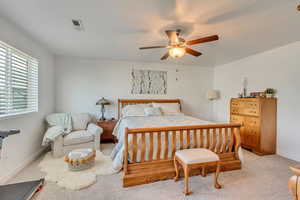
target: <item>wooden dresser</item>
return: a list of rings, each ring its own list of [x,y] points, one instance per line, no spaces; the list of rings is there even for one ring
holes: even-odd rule
[[[230,104],[230,121],[233,123],[242,123],[241,133],[241,137],[242,147],[249,149],[256,153],[260,155],[275,154],[276,152],[276,136],[277,108],[277,98],[232,98]]]

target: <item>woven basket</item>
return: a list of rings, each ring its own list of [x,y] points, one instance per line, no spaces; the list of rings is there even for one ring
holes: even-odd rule
[[[78,149],[71,152],[67,155],[65,157],[65,162],[67,162],[70,171],[79,171],[91,168],[93,166],[94,166],[96,154],[96,151],[91,149]],[[79,156],[79,158],[72,158],[71,155],[75,153],[79,155],[82,151],[82,155]],[[86,151],[90,151],[91,152],[86,155],[83,154],[86,154]]]

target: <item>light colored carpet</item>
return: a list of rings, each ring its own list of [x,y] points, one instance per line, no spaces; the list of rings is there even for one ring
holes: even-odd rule
[[[167,180],[145,185],[127,188],[122,188],[122,174],[106,175],[97,177],[97,182],[93,185],[85,189],[78,191],[74,191],[60,188],[54,182],[47,182],[45,187],[36,199],[39,200],[154,200],[181,200],[185,199],[190,200],[288,200],[292,198],[288,190],[287,182],[292,174],[288,168],[291,165],[299,165],[299,163],[292,161],[276,155],[261,157],[246,151],[244,155],[245,163],[242,170],[239,170],[221,173],[220,182],[224,187],[217,191],[213,186],[213,176],[209,174],[206,178],[199,176],[189,178],[191,189],[194,193],[190,196],[186,197],[182,194],[183,186],[183,181],[173,182],[173,180]],[[39,178],[45,175],[37,167],[39,160],[38,160],[22,171],[17,177],[10,181],[11,183],[29,180]],[[108,154],[112,145],[106,145],[104,153]]]
[[[47,153],[39,164],[40,170],[46,173],[45,180],[55,182],[59,186],[68,189],[75,190],[79,190],[85,188],[94,184],[97,180],[97,175],[109,175],[117,172],[112,168],[112,161],[109,156],[105,156],[102,152],[98,151],[96,153],[95,164],[92,168],[80,171],[70,171],[67,164],[64,160],[64,158],[53,158],[50,151]]]

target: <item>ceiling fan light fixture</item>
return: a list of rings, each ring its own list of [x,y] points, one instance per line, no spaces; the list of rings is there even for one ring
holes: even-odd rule
[[[184,48],[177,47],[169,49],[169,55],[173,58],[179,58],[183,56],[186,52]]]
[[[183,38],[179,37],[180,31],[181,30],[166,30],[165,32],[167,35],[169,40],[167,46],[152,46],[140,47],[139,49],[141,50],[146,49],[165,48],[170,49],[159,59],[164,60],[165,60],[169,57],[175,58],[179,58],[186,54],[189,54],[195,57],[202,55],[202,53],[192,49],[188,46],[204,43],[215,41],[219,39],[218,35],[213,35],[196,39],[188,41],[185,41]]]

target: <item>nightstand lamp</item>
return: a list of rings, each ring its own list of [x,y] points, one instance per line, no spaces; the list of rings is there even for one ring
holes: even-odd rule
[[[207,94],[207,99],[211,101],[214,100],[218,99],[220,96],[220,95],[219,91],[212,89],[208,91]]]
[[[98,101],[97,101],[96,105],[101,105],[101,111],[102,115],[100,119],[98,120],[102,121],[106,120],[104,116],[105,106],[106,105],[110,105],[111,104],[108,100],[103,97]]]

